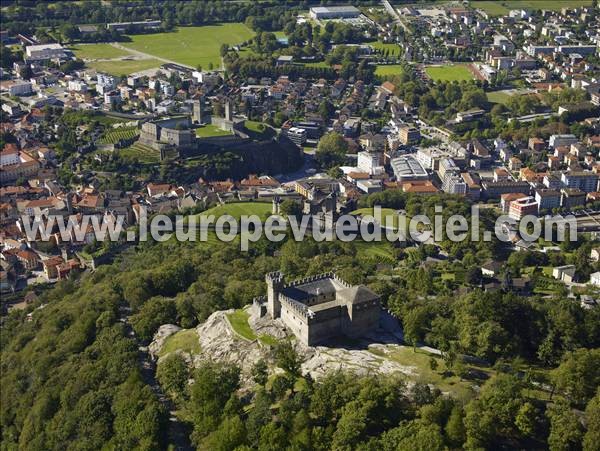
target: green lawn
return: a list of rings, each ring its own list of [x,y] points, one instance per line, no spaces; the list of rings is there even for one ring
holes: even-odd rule
[[[110,59],[124,57],[132,54],[109,44],[81,44],[69,47],[74,53],[77,58],[84,59]]]
[[[196,136],[205,138],[209,137],[224,136],[229,136],[233,133],[223,130],[216,126],[208,124],[196,129]]]
[[[103,72],[117,76],[124,75],[153,68],[159,68],[163,63],[162,61],[154,59],[134,59],[130,60],[97,61],[87,62],[87,66],[96,70],[96,71]]]
[[[436,81],[465,81],[472,80],[474,77],[465,64],[454,64],[456,65],[436,66],[429,66],[425,68],[425,70],[429,77]]]
[[[228,314],[227,313],[227,317],[234,331],[243,337],[249,340],[253,340],[256,339],[256,335],[249,325],[248,322],[249,315],[243,310],[239,309],[234,311],[234,313]]]
[[[261,218],[271,214],[273,204],[265,202],[237,202],[217,206],[207,210],[200,214],[204,216],[214,215],[216,220],[219,216],[230,215],[238,220],[239,220],[242,215],[257,215]]]
[[[471,7],[484,10],[489,14],[494,16],[505,15],[512,9],[516,9],[520,8],[536,10],[544,9],[549,10],[559,10],[564,7],[568,7],[572,8],[580,6],[589,6],[592,4],[592,0],[507,0],[503,1],[479,0],[475,0],[470,2]]]
[[[377,65],[375,72],[375,75],[382,76],[400,75],[401,74],[403,69],[401,65]]]
[[[125,47],[137,50],[146,53],[171,60],[194,67],[200,65],[206,70],[211,62],[215,68],[221,68],[220,48],[222,44],[236,45],[253,37],[255,33],[242,23],[228,23],[198,27],[179,27],[175,32],[137,35],[130,36],[132,42],[124,43]]]
[[[398,223],[399,216],[395,210],[390,208],[381,208],[381,213],[382,225],[386,225],[387,222],[391,221],[394,228],[398,227],[399,221]],[[373,208],[362,208],[351,212],[350,215],[373,215]]]
[[[159,353],[159,358],[167,354],[178,350],[192,354],[198,354],[200,351],[199,339],[195,329],[185,329],[177,332],[166,339]]]
[[[254,139],[266,139],[275,135],[273,128],[268,125],[261,122],[253,121],[245,121],[245,131]]]

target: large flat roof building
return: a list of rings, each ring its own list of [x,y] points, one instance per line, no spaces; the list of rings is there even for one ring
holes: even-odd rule
[[[428,173],[414,156],[410,155],[405,155],[403,156],[391,159],[390,163],[397,181],[402,182],[428,179]]]
[[[65,58],[65,51],[62,45],[55,43],[49,43],[47,44],[31,45],[26,47],[26,60],[31,61],[46,60],[58,58]]]
[[[360,10],[353,6],[333,6],[329,7],[310,7],[310,16],[314,19],[324,19],[347,18],[357,18],[361,15]]]

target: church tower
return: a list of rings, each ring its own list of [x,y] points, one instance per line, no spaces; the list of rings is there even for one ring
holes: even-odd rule
[[[283,276],[282,272],[276,271],[277,272],[267,273],[265,277],[267,285],[267,312],[273,320],[274,319],[280,317],[281,311],[281,304],[279,299],[279,295],[284,285]]]

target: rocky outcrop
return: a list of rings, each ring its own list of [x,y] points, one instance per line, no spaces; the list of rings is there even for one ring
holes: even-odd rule
[[[415,368],[403,365],[385,356],[401,345],[396,335],[389,331],[379,330],[375,335],[359,341],[353,341],[351,346],[347,343],[342,342],[338,344],[333,343],[329,346],[307,347],[291,338],[303,360],[302,372],[310,374],[314,379],[318,379],[331,372],[338,371],[347,371],[359,374],[384,374],[401,373],[409,376],[415,374]],[[233,310],[215,312],[203,323],[196,328],[201,351],[192,358],[194,366],[198,366],[202,361],[210,360],[235,364],[242,369],[242,382],[244,386],[251,386],[251,370],[255,363],[261,359],[265,359],[274,373],[282,371],[274,365],[271,348],[258,339],[250,340],[238,335],[232,328],[227,317]],[[272,321],[267,318],[256,318],[251,315],[248,323],[258,337],[267,334],[282,340],[288,335],[281,320]],[[150,346],[154,353],[158,353],[166,337],[178,330],[171,325],[165,325],[160,328],[154,341]]]

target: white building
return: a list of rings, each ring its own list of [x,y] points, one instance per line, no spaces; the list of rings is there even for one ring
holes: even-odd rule
[[[70,80],[68,83],[68,89],[69,91],[82,92],[87,92],[88,86],[84,81],[80,80]]]
[[[577,137],[572,134],[557,134],[555,135],[551,135],[549,139],[549,147],[554,148],[561,146],[569,146],[574,143],[578,142]]]
[[[369,152],[363,151],[358,153],[357,157],[357,166],[360,170],[369,174],[370,175],[374,175],[382,173],[384,169],[381,164],[381,160],[382,154],[375,152]]]
[[[97,78],[96,91],[102,95],[109,91],[113,90],[117,84],[115,79],[113,76],[106,74],[98,73]]]
[[[597,191],[598,183],[598,174],[592,172],[586,171],[575,171],[571,172],[566,172],[562,173],[561,178],[562,184],[568,188],[573,189],[575,188],[588,193]]]
[[[596,286],[600,286],[600,272],[595,272],[590,275],[590,284],[592,284]]]
[[[9,95],[14,96],[27,95],[32,93],[32,84],[29,82],[24,82],[18,81],[20,82],[15,82],[9,85],[8,90]]]
[[[46,60],[58,58],[65,58],[65,51],[61,44],[55,43],[50,43],[48,44],[32,45],[26,47],[26,60],[33,61],[42,60]]]
[[[295,127],[290,127],[285,133],[288,138],[295,144],[300,147],[306,142],[307,138],[307,134],[306,130],[301,128]]]

